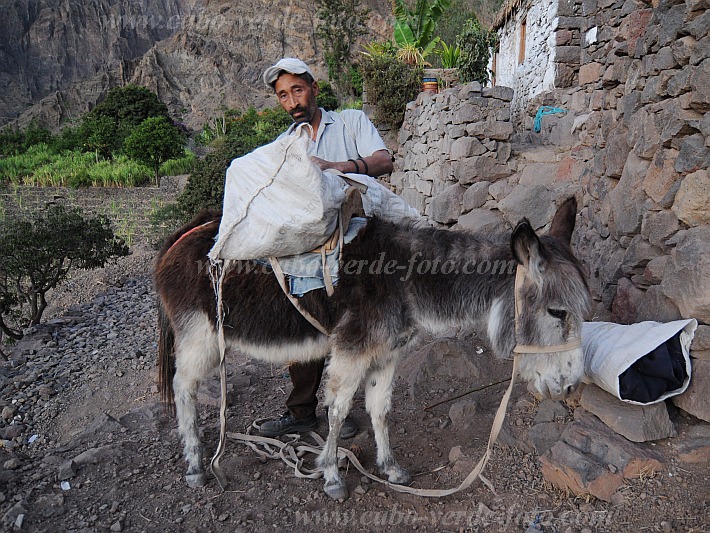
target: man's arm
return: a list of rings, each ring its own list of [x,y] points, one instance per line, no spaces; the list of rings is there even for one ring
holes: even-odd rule
[[[334,169],[344,173],[352,173],[365,174],[374,177],[376,177],[393,172],[393,165],[391,155],[387,150],[379,150],[367,157],[348,161],[332,162],[313,156],[310,159],[323,170]]]

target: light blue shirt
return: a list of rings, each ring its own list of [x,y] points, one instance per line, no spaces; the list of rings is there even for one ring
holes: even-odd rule
[[[344,161],[361,157],[367,157],[378,151],[387,149],[376,128],[363,112],[359,110],[349,109],[341,112],[327,111],[321,108],[322,115],[316,138],[310,145],[308,154],[331,162]],[[291,134],[297,126],[294,122],[280,137]]]

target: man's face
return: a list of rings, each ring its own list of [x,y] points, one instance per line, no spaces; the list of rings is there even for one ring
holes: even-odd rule
[[[319,90],[317,83],[309,84],[299,76],[284,72],[279,77],[275,83],[274,87],[275,93],[282,108],[291,116],[295,123],[311,122],[318,109],[316,102],[316,97]]]

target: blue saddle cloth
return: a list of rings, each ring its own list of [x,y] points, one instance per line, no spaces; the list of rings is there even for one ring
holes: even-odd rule
[[[295,296],[301,296],[313,290],[325,288],[323,273],[322,257],[320,253],[307,252],[307,253],[277,258],[282,269],[288,277],[289,293]],[[338,284],[340,246],[339,242],[332,251],[326,253],[326,265],[330,272],[333,286]],[[344,243],[348,245],[357,235],[358,231],[366,225],[367,219],[359,217],[353,217],[344,236]],[[269,259],[264,259],[258,262],[270,265]]]

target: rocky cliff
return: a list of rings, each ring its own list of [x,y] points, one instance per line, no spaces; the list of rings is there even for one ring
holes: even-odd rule
[[[21,125],[36,117],[51,127],[85,112],[113,86],[134,82],[155,90],[177,116],[190,126],[197,127],[224,108],[271,105],[272,101],[260,81],[260,74],[266,66],[285,55],[297,55],[315,65],[317,75],[325,75],[320,46],[313,35],[317,21],[312,3],[305,0],[177,0],[141,1],[97,0],[1,0],[0,5],[0,126],[15,120]],[[372,9],[371,28],[373,37],[389,33],[386,19],[390,8],[385,0],[369,0],[366,4]]]

